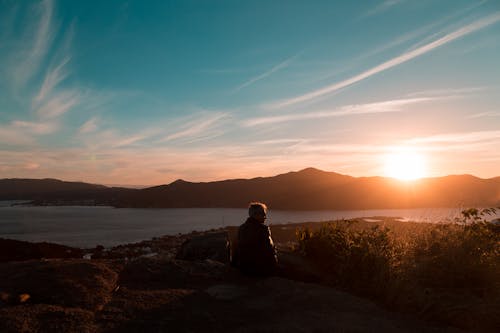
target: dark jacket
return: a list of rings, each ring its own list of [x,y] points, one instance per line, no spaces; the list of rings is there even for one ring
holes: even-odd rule
[[[277,257],[276,252],[271,235],[269,227],[252,218],[248,218],[246,222],[239,227],[238,234],[238,239],[235,262],[234,264],[243,272],[247,274],[263,276],[275,274],[277,266]]]

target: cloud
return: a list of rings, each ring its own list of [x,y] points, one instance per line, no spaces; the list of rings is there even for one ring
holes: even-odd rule
[[[415,138],[408,140],[408,143],[417,144],[447,143],[461,143],[500,140],[500,131],[472,131],[470,132],[452,133],[433,135],[431,136]]]
[[[53,133],[58,127],[56,123],[48,122],[37,122],[39,123],[34,122],[18,121],[14,121],[11,123],[11,127],[15,129],[21,130],[25,130],[31,134],[35,134],[40,135]]]
[[[34,143],[35,141],[32,136],[28,136],[23,132],[16,129],[11,126],[0,126],[0,139],[1,145],[29,145]]]
[[[377,5],[373,8],[367,11],[361,15],[362,18],[376,15],[384,12],[390,9],[395,6],[400,4],[404,2],[404,0],[385,0]]]
[[[477,87],[471,87],[453,88],[441,89],[427,90],[419,91],[412,93],[408,94],[408,96],[421,96],[423,95],[428,96],[451,95],[457,95],[461,96],[469,94],[473,94],[488,90],[490,88],[482,85]]]
[[[0,125],[0,142],[7,145],[32,145],[36,143],[35,137],[39,135],[43,135],[50,134],[56,131],[58,127],[58,124],[53,122],[30,122],[24,121],[16,120],[6,125]]]
[[[69,75],[68,65],[71,59],[68,49],[72,41],[73,29],[73,24],[64,34],[64,41],[57,52],[58,56],[54,56],[51,58],[60,58],[56,66],[50,66],[44,77],[37,95],[32,100],[32,108],[35,109],[38,115],[43,118],[49,118],[61,116],[79,103],[83,93],[76,89],[58,89],[58,87]]]
[[[44,0],[35,7],[35,13],[39,15],[39,22],[35,29],[35,33],[32,40],[26,41],[26,43],[32,47],[23,55],[22,60],[15,68],[14,73],[14,81],[19,85],[23,85],[38,72],[41,63],[48,50],[51,43],[54,37],[53,27],[53,9],[54,5],[52,0]]]
[[[145,128],[137,132],[129,131],[125,133],[115,128],[106,128],[98,130],[99,117],[92,117],[79,128],[77,139],[89,150],[100,151],[107,149],[111,149],[120,148],[120,149],[133,147],[136,148],[140,142],[156,137],[163,132],[159,127],[153,127]],[[143,146],[141,142],[141,148]]]
[[[421,97],[415,98],[399,99],[373,103],[346,105],[332,110],[324,110],[298,114],[291,114],[276,116],[261,117],[249,119],[243,122],[243,126],[249,127],[259,125],[269,124],[312,119],[316,119],[332,117],[348,116],[364,114],[369,114],[393,112],[397,112],[404,111],[403,107],[419,103],[422,103],[446,98],[448,97]]]
[[[307,140],[303,139],[287,138],[283,138],[285,139],[279,139],[263,140],[255,142],[255,144],[260,145],[281,145],[296,144],[304,142],[307,142]]]
[[[138,135],[134,135],[124,138],[122,138],[118,141],[111,144],[111,145],[113,148],[117,148],[131,145],[138,142],[148,138],[148,135],[142,134],[136,134]]]
[[[39,92],[33,101],[38,103],[46,99],[51,93],[55,87],[67,77],[69,73],[65,68],[71,57],[65,57],[61,63],[57,66],[49,70],[45,77]]]
[[[93,117],[87,121],[80,127],[78,132],[81,134],[85,134],[94,132],[97,130],[98,126],[99,119],[97,117]]]
[[[70,91],[61,92],[52,97],[36,111],[38,115],[43,118],[51,118],[60,116],[68,111],[77,104],[79,103],[80,98],[76,91]]]
[[[271,108],[281,108],[312,100],[327,94],[332,93],[368,78],[374,75],[406,62],[431,51],[452,41],[479,30],[496,23],[500,20],[500,12],[497,12],[477,20],[438,39],[400,55],[385,62],[366,71],[347,79],[302,95],[278,102],[271,105]]]
[[[191,121],[184,125],[182,130],[173,133],[163,138],[158,142],[164,142],[176,140],[186,138],[191,138],[195,137],[206,136],[210,129],[211,129],[221,121],[230,117],[227,113],[215,113],[204,117],[204,119],[198,119]],[[202,117],[198,115],[197,118]]]
[[[474,114],[466,117],[466,119],[471,119],[487,117],[498,117],[500,116],[500,112],[496,111],[486,111],[488,112],[483,112]]]
[[[289,66],[292,62],[297,56],[298,55],[294,55],[271,68],[271,69],[259,75],[254,77],[243,83],[237,87],[233,90],[233,93],[237,92],[244,88],[253,84],[256,82],[265,78],[276,72]]]
[[[53,44],[59,34],[55,20],[55,5],[53,0],[42,0],[28,6],[27,15],[16,15],[24,20],[19,22],[20,31],[11,31],[6,39],[9,44],[5,56],[1,55],[1,60],[6,62],[6,78],[0,84],[7,88],[6,95],[19,102],[15,112],[21,114],[30,114],[33,119],[21,120],[16,120],[4,125],[0,125],[0,130],[3,143],[7,145],[38,145],[36,136],[52,134],[59,128],[59,123],[56,118],[64,114],[80,102],[80,94],[77,89],[58,89],[58,86],[69,76],[68,64],[71,58],[68,51],[68,47],[72,40],[72,35],[70,31],[65,32],[61,43]],[[47,66],[48,70],[41,70]],[[13,18],[11,22],[17,23]]]

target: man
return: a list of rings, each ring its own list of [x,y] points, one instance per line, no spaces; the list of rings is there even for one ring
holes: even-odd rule
[[[276,252],[271,235],[269,227],[264,224],[267,217],[267,207],[264,203],[254,202],[249,204],[249,217],[244,224],[241,225],[238,230],[238,239],[234,263],[242,272],[249,275],[264,276],[272,275],[276,272],[277,266],[277,257]]]

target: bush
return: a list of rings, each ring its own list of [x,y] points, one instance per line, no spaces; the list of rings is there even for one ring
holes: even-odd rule
[[[308,229],[299,229],[297,235],[299,242],[299,248],[303,254],[317,264],[327,275],[325,276],[329,283],[337,285],[360,292],[372,294],[381,292],[380,285],[390,277],[392,262],[396,257],[395,247],[389,233],[389,229],[376,226],[366,230],[351,230],[351,223],[344,221],[340,223],[331,223],[323,225],[318,231],[313,232]]]
[[[473,215],[464,215],[464,219],[454,224],[423,224],[419,225],[393,224],[390,229],[369,223],[361,224],[355,222],[341,221],[324,224],[320,229],[315,231],[305,228],[298,230],[296,234],[300,251],[323,272],[325,282],[377,300],[390,307],[417,313],[424,317],[460,327],[485,332],[493,332],[500,324],[500,245],[500,226],[489,223],[475,217],[474,211],[466,210]]]
[[[441,288],[457,288],[476,292],[493,291],[498,287],[500,272],[500,253],[499,226],[483,222],[478,222],[473,224],[463,225],[438,225],[430,231],[418,236],[411,250],[411,254],[406,261],[407,273],[424,287]]]

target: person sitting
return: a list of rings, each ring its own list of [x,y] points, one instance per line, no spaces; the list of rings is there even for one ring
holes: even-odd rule
[[[256,276],[268,276],[276,273],[278,263],[276,251],[271,235],[270,229],[265,223],[267,216],[267,206],[259,202],[252,202],[249,206],[249,216],[246,221],[238,228],[238,238],[233,264],[245,274]]]

